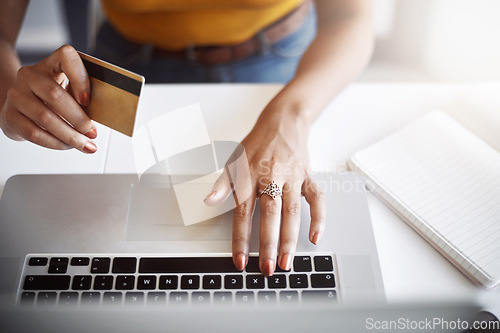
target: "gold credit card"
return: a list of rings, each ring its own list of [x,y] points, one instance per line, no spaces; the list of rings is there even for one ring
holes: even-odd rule
[[[86,54],[78,52],[88,73],[90,80],[90,104],[84,108],[85,111],[91,119],[111,128],[128,136],[132,136],[136,117],[137,108],[141,91],[145,81],[144,77]]]

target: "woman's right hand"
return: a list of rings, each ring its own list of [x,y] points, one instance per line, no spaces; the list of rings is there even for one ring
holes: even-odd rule
[[[44,147],[61,150],[75,148],[85,153],[94,153],[97,149],[96,145],[91,141],[97,137],[95,125],[82,108],[88,105],[90,101],[90,85],[88,75],[80,57],[73,47],[66,44],[35,65],[21,67],[18,72],[16,80],[7,93],[7,98],[0,113],[0,127],[8,138],[19,141],[27,140]],[[71,85],[71,92],[66,88],[68,81]]]

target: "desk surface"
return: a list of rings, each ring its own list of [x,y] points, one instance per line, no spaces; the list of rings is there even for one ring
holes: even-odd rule
[[[478,86],[453,84],[353,84],[338,96],[326,109],[312,129],[309,144],[313,171],[326,171],[339,170],[354,152],[380,139],[432,109],[445,108],[456,100],[465,89],[481,89],[482,85]],[[492,297],[475,286],[451,264],[376,198],[370,194],[369,203],[388,301],[429,300],[455,299],[466,296],[481,297]],[[195,103],[200,103],[211,140],[231,140],[240,141],[252,127],[260,112],[266,104],[280,89],[281,85],[213,84],[209,85],[146,85],[139,107],[139,119],[145,115],[152,117],[166,111]],[[13,142],[0,134],[0,153],[2,157],[0,167],[0,194],[7,179],[14,174],[53,173],[131,173],[135,172],[130,138],[98,125],[97,153],[90,156],[74,151],[52,151],[24,142]]]

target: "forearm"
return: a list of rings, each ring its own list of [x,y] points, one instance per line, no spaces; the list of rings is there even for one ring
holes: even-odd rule
[[[320,17],[325,13],[319,13],[319,22],[317,36],[303,56],[298,66],[295,76],[270,103],[275,107],[267,108],[281,119],[293,120],[301,124],[305,129],[309,128],[325,107],[339,92],[361,72],[368,62],[371,56],[373,45],[373,38],[371,28],[371,8],[365,7],[357,11],[337,11],[328,17]],[[264,111],[262,117],[267,118],[271,116]]]
[[[14,48],[11,44],[5,41],[0,39],[0,101],[0,109],[2,108],[5,102],[8,89],[12,86],[16,78],[17,72],[21,65],[20,61]]]
[[[7,92],[14,82],[17,74],[17,72],[21,65],[15,49],[16,40],[23,20],[24,14],[28,5],[28,0],[1,0],[0,3],[0,111],[5,103]]]

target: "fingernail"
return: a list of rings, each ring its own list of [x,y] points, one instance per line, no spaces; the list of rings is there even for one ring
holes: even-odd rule
[[[93,143],[89,141],[89,143],[88,141],[84,147],[83,146],[83,151],[86,153],[91,154],[96,152],[97,150],[97,146]]]
[[[235,259],[235,266],[237,270],[242,271],[245,269],[246,265],[246,255],[242,254],[239,254]]]
[[[285,270],[287,271],[291,269],[292,256],[287,253],[288,254],[283,255],[283,256],[280,263],[280,267]]]
[[[211,198],[215,197],[215,196],[217,192],[214,188],[212,191],[213,192],[211,192],[205,197],[204,201],[205,201]]]
[[[268,260],[264,262],[262,272],[265,276],[270,276],[274,274],[275,266],[274,261],[270,260]]]
[[[88,106],[90,102],[90,94],[89,92],[85,92],[81,94],[80,99],[80,104],[83,106]]]
[[[93,128],[85,134],[84,135],[91,139],[93,139],[97,138],[97,132],[96,128]]]
[[[312,240],[311,240],[313,244],[318,245],[320,238],[320,233],[315,233],[312,238]]]

